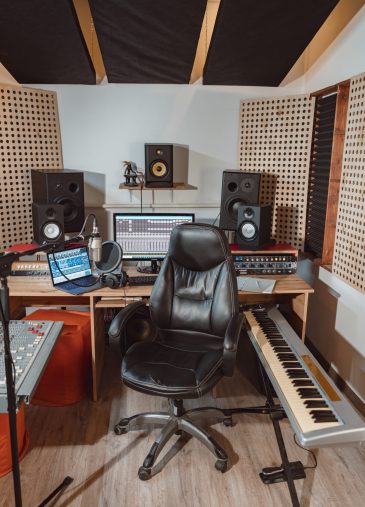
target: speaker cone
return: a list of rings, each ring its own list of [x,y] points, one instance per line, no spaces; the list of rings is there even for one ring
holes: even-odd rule
[[[49,207],[45,212],[46,217],[51,220],[54,220],[56,217],[56,212],[54,208],[55,207]]]
[[[63,205],[64,211],[64,218],[65,224],[67,224],[74,221],[78,216],[81,211],[77,201],[74,200],[69,198],[62,197],[56,200],[57,204],[59,204]]]
[[[231,222],[236,226],[237,224],[237,220],[238,210],[241,206],[246,204],[242,199],[237,197],[238,198],[233,198],[226,201],[225,206],[226,213],[229,217]]]
[[[165,162],[161,161],[155,161],[151,166],[150,170],[152,174],[156,177],[163,177],[167,174],[168,170],[168,168]]]
[[[254,212],[252,208],[248,207],[243,210],[243,217],[247,219],[252,219],[254,215]]]
[[[239,228],[239,232],[244,239],[248,241],[253,240],[255,237],[257,233],[257,228],[253,222],[244,222],[240,224]]]
[[[42,228],[42,233],[47,240],[56,240],[61,236],[62,232],[61,228],[57,223],[53,222],[49,222],[45,224],[44,224]]]

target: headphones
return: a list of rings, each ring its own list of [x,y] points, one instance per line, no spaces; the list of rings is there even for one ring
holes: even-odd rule
[[[103,287],[108,287],[112,289],[116,289],[122,287],[123,287],[127,284],[128,280],[128,276],[126,272],[124,271],[119,272],[121,273],[106,273],[101,275],[101,283]]]
[[[95,263],[95,264],[99,272],[101,283],[103,287],[108,287],[114,289],[125,286],[128,280],[128,276],[125,271],[122,271],[121,266],[123,254],[123,250],[119,243],[112,241],[106,241],[102,243],[101,261]]]

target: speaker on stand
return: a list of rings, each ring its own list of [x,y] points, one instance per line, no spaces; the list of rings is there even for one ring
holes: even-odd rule
[[[63,206],[59,204],[46,204],[32,203],[33,240],[38,244],[49,243],[61,243],[64,239],[64,229]]]
[[[239,249],[246,250],[255,250],[273,244],[274,242],[271,238],[272,207],[268,204],[264,205],[257,205],[244,205],[239,207],[238,212],[238,221],[237,226],[236,241]]]
[[[220,219],[219,226],[223,229],[236,231],[237,227],[237,219],[239,206],[250,204],[257,204],[259,200],[261,173],[255,172],[243,172],[239,170],[224,170],[222,176],[222,189],[221,196]]]
[[[64,169],[50,170],[38,170],[32,169],[31,173],[33,202],[37,203],[58,204],[63,206],[64,222],[64,232],[80,232],[85,218],[84,205],[84,177],[83,172],[75,171]]]

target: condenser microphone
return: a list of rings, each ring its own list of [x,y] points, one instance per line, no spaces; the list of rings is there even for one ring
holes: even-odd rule
[[[99,232],[98,225],[96,219],[96,217],[94,217],[93,222],[93,228],[91,236],[89,240],[88,246],[90,259],[94,261],[94,262],[98,262],[101,260],[102,254],[102,240]]]

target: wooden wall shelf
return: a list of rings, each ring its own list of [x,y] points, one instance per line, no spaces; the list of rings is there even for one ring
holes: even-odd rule
[[[197,188],[198,187],[189,184],[179,183],[174,183],[172,187],[163,187],[155,188],[143,186],[143,190],[196,190]],[[126,184],[121,183],[119,186],[119,189],[126,189],[131,191],[135,190],[139,190],[141,189],[141,185],[133,186],[134,187],[128,186],[124,185]]]

